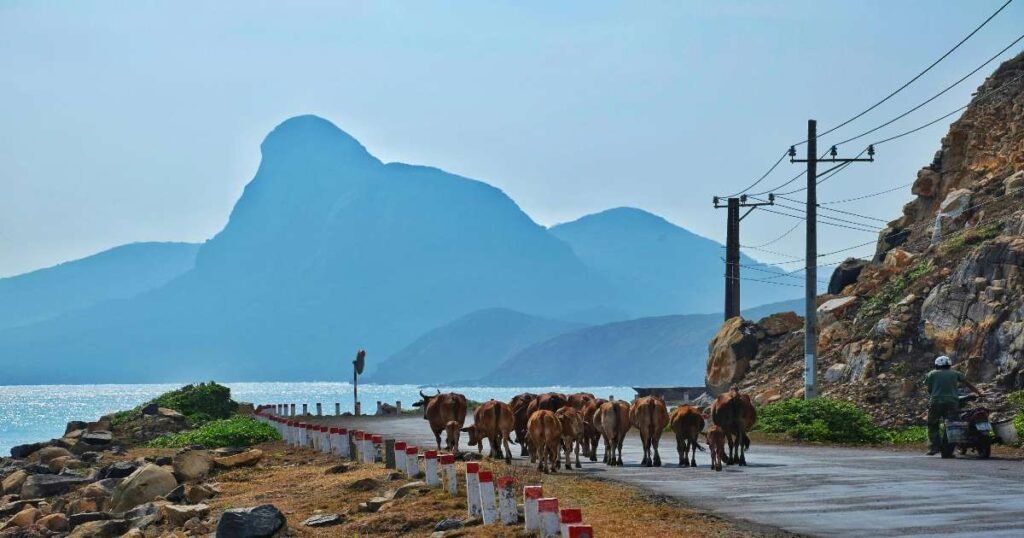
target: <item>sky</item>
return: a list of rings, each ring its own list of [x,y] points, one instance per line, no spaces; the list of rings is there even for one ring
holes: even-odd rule
[[[203,241],[217,233],[258,165],[260,140],[277,124],[294,115],[313,113],[331,120],[383,160],[430,165],[495,185],[511,196],[536,221],[547,226],[620,205],[643,208],[699,234],[724,241],[726,214],[711,207],[712,195],[734,193],[761,175],[790,144],[804,140],[807,119],[816,118],[821,132],[874,103],[934,61],[1002,4],[1004,0],[716,2],[547,2],[543,1],[325,2],[60,2],[0,0],[0,276],[14,275],[136,241]],[[878,125],[920,102],[978,66],[1017,37],[1024,26],[1024,2],[1015,2],[946,60],[883,106],[820,142],[821,146]],[[879,148],[876,162],[855,165],[819,188],[823,202],[877,191],[912,182],[918,169],[929,163],[952,119]],[[965,104],[999,59],[932,103],[876,135],[880,137],[918,126]],[[744,219],[741,241],[748,246],[768,241],[797,224],[790,218],[759,211]],[[842,207],[884,220],[897,217],[910,188]],[[819,252],[873,240],[871,233],[822,226]],[[772,262],[800,256],[802,227],[753,257]],[[800,172],[799,165],[784,162],[762,185],[774,186]],[[1005,60],[1024,48],[1020,43],[999,58]],[[863,149],[851,142],[849,154]]]

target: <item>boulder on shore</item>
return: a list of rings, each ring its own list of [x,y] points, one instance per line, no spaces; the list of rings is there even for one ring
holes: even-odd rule
[[[112,501],[113,505],[112,510],[116,512],[124,512],[144,503],[152,501],[158,497],[168,494],[177,486],[177,482],[172,473],[165,468],[152,464],[147,464],[135,471],[114,488]]]
[[[225,511],[219,519],[216,530],[216,538],[258,538],[271,537],[285,525],[285,517],[273,504],[265,504],[254,507],[231,509]]]
[[[21,498],[42,498],[55,496],[64,494],[82,485],[93,482],[88,478],[74,476],[47,474],[36,474],[28,477],[22,486],[21,493]]]

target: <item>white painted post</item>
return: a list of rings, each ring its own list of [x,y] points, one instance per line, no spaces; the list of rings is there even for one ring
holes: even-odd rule
[[[307,403],[303,403],[302,406],[302,415],[305,416],[309,415],[308,410],[308,405]]]
[[[296,414],[296,404],[290,404],[290,416],[295,416]]]
[[[472,517],[481,517],[481,505],[478,472],[479,474],[479,464],[476,462],[467,462],[466,467],[466,484],[467,496],[468,514]]]
[[[364,434],[363,447],[364,463],[370,464],[374,463],[376,459],[376,455],[374,441],[374,434]]]
[[[455,469],[455,456],[451,454],[444,454],[440,456],[440,462],[445,474],[446,488],[449,494],[454,496],[457,495],[457,477]]]
[[[538,504],[539,499],[543,497],[543,489],[541,485],[535,486],[524,486],[524,510],[525,530],[531,532],[540,531],[541,527]]]
[[[551,538],[558,537],[560,533],[560,524],[558,510],[558,498],[542,498],[538,500],[538,508],[541,524],[541,536],[544,538]]]
[[[316,415],[318,416],[322,416],[322,404],[319,402],[318,402],[314,405],[316,405]]]
[[[339,456],[346,458],[351,459],[350,442],[350,432],[345,428],[339,428],[340,432],[339,433],[340,437],[339,442]]]
[[[427,450],[424,454],[424,468],[426,484],[431,487],[440,487],[440,480],[438,472],[438,454],[436,450]]]
[[[582,512],[580,508],[562,508],[560,511],[560,532],[561,538],[569,538],[569,526],[582,523]]]
[[[297,440],[296,447],[300,448],[305,446],[305,424],[300,422],[296,423],[297,436]]]
[[[353,441],[352,446],[354,450],[352,458],[355,462],[361,463],[363,460],[362,452],[363,446],[363,439],[364,433],[361,431],[357,430],[352,433],[352,436]]]
[[[307,434],[306,443],[306,448],[316,449],[315,440],[316,440],[317,432],[314,432],[315,427],[311,424],[306,424],[306,436]]]
[[[407,443],[403,441],[395,441],[395,457],[396,469],[403,473],[408,473],[408,466],[406,456]]]
[[[568,538],[593,538],[594,534],[592,526],[583,524],[573,524],[568,526]]]
[[[320,427],[316,425],[311,425],[309,431],[311,448],[316,451],[320,451]]]
[[[515,496],[514,479],[509,476],[499,477],[497,482],[498,498],[498,505],[499,517],[502,524],[507,525],[515,525],[518,521],[518,514]]]
[[[497,511],[495,499],[495,490],[493,478],[493,473],[489,471],[481,471],[478,473],[479,487],[479,492],[481,504],[481,516],[484,524],[494,524],[497,520]]]
[[[371,450],[372,458],[370,463],[384,462],[383,453],[383,435],[373,435],[371,438]]]
[[[400,416],[401,416],[403,412],[402,407],[402,402],[400,401],[396,401],[396,414]]]
[[[418,447],[408,447],[406,450],[407,472],[411,478],[415,478],[419,476]]]
[[[332,437],[330,432],[330,428],[326,426],[321,426],[321,437],[322,441],[321,452],[328,454],[332,454]]]

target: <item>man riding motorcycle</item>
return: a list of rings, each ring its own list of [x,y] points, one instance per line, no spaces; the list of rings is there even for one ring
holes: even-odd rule
[[[925,381],[929,394],[929,401],[927,419],[928,434],[930,446],[926,455],[931,456],[940,453],[942,441],[940,430],[940,423],[947,418],[954,418],[959,409],[959,401],[958,388],[961,383],[980,396],[984,395],[977,387],[967,381],[963,373],[951,369],[952,361],[948,356],[940,356],[934,360],[935,368],[927,374]]]

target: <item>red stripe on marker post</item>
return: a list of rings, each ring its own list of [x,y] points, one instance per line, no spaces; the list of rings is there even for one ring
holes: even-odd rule
[[[594,538],[594,533],[591,525],[577,524],[568,525],[568,531],[567,538]]]
[[[582,523],[582,511],[578,508],[564,508],[560,510],[560,530],[562,538],[568,538],[569,534],[568,528],[570,525]]]

